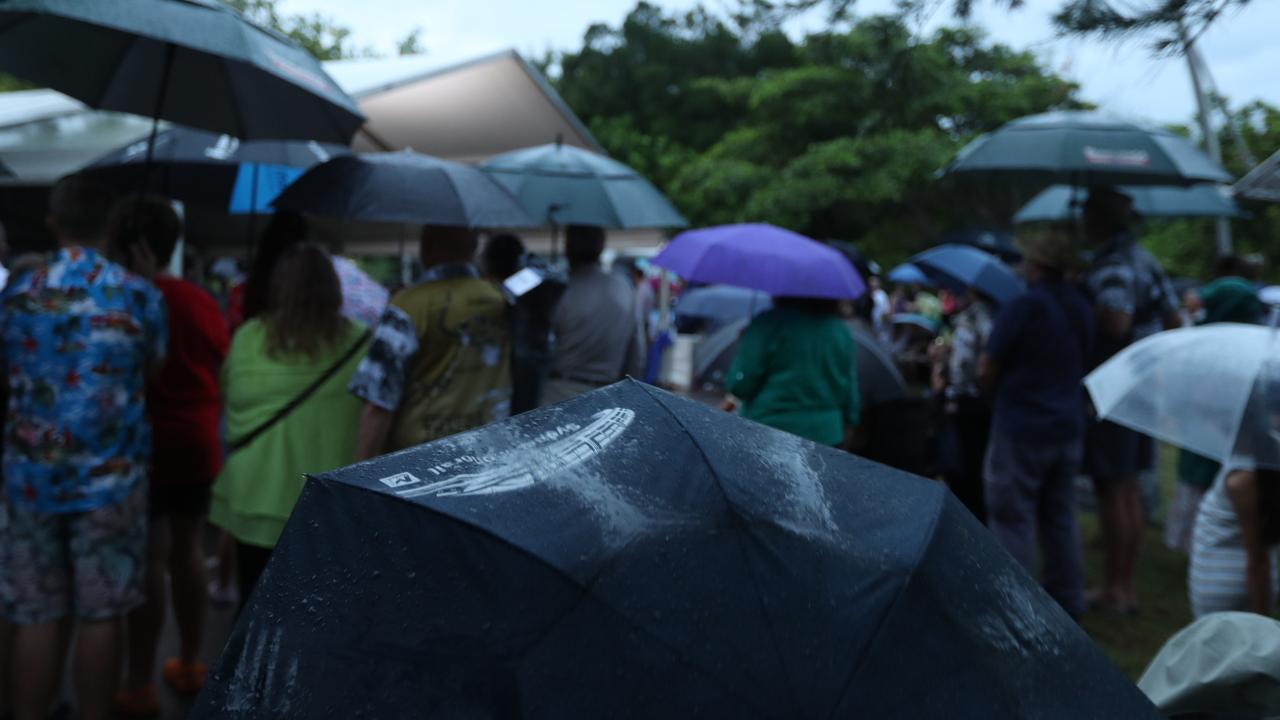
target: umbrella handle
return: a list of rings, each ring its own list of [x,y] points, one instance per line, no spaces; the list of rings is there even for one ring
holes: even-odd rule
[[[158,132],[158,124],[166,98],[176,46],[172,43],[167,43],[165,49],[165,60],[162,68],[152,126],[148,142],[147,149],[139,192],[144,192],[148,181],[153,164],[155,146]]]

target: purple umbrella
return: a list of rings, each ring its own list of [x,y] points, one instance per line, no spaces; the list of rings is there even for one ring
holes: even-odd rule
[[[774,296],[812,297],[834,299],[855,299],[866,291],[865,284],[848,261],[839,251],[793,232],[766,224],[739,224],[719,226],[684,232],[676,236],[652,262],[692,282],[728,285],[762,291]]]

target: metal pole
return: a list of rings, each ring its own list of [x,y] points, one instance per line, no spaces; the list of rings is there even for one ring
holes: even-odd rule
[[[1180,26],[1179,31],[1196,99],[1198,119],[1206,149],[1211,157],[1221,165],[1222,159],[1221,149],[1218,137],[1212,126],[1210,115],[1210,104],[1205,92],[1199,69],[1199,55],[1188,35],[1185,26]],[[1215,222],[1215,237],[1218,256],[1225,256],[1232,253],[1233,245],[1229,221],[1225,218],[1217,218]]]

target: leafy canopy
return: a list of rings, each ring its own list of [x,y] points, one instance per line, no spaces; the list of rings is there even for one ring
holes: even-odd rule
[[[675,16],[641,1],[618,28],[598,25],[588,30],[581,49],[560,56],[557,88],[612,156],[635,167],[664,190],[695,225],[748,221],[772,222],[815,237],[855,240],[883,260],[893,260],[934,243],[943,231],[967,225],[1005,225],[1021,197],[984,188],[944,186],[934,176],[968,140],[1023,115],[1077,106],[1076,86],[1041,67],[1032,55],[988,42],[978,30],[948,27],[922,39],[913,35],[900,15],[860,19],[794,40],[770,24],[740,27],[736,18],[723,19],[701,7]]]

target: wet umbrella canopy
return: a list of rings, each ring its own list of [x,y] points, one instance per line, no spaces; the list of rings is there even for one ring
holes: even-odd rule
[[[918,254],[909,260],[909,265],[916,267],[942,285],[960,289],[972,288],[986,295],[998,303],[1006,303],[1025,290],[1022,281],[996,256],[971,246],[954,244],[938,246]]]
[[[83,170],[98,180],[120,187],[140,188],[189,203],[224,211],[241,212],[268,212],[272,200],[307,168],[335,157],[351,154],[344,145],[311,141],[263,140],[242,141],[234,137],[183,127],[174,127],[157,134],[149,168],[147,162],[149,140],[145,139],[116,149],[94,161]]]
[[[1139,691],[942,487],[628,381],[556,406],[309,480],[261,581],[191,715],[196,718],[636,717],[832,718],[1157,717]]]
[[[559,143],[512,151],[489,159],[480,166],[512,192],[531,215],[541,222],[592,225],[617,229],[685,227],[687,222],[664,195],[634,169],[600,154]]]
[[[1246,213],[1218,186],[1205,184],[1188,188],[1149,186],[1121,187],[1117,190],[1133,198],[1133,211],[1144,217],[1245,217]],[[1036,196],[1015,214],[1014,223],[1067,221],[1079,218],[1086,193],[1064,185],[1049,187]]]
[[[1201,182],[1231,182],[1231,176],[1190,142],[1163,129],[1142,125],[1094,112],[1066,111],[1027,116],[1010,122],[993,132],[978,138],[962,149],[946,171],[946,175],[977,182],[1038,183],[1063,183],[1074,185],[1189,185]]]
[[[163,119],[245,139],[278,138],[348,142],[365,120],[354,103],[323,70],[318,61],[286,37],[250,23],[225,4],[211,0],[5,0],[0,3],[0,70],[68,94],[92,107]]]
[[[397,152],[371,153],[338,157],[312,168],[290,186],[276,199],[275,207],[342,220],[433,225],[475,228],[531,227],[537,224],[521,207],[508,191],[481,171],[469,166],[406,150]]]
[[[721,284],[760,291],[775,296],[809,297],[831,299],[855,299],[865,292],[866,286],[849,261],[839,251],[794,232],[763,223],[749,223],[717,226],[688,231],[676,236],[652,261],[654,265],[671,270],[687,281],[711,284]]]

